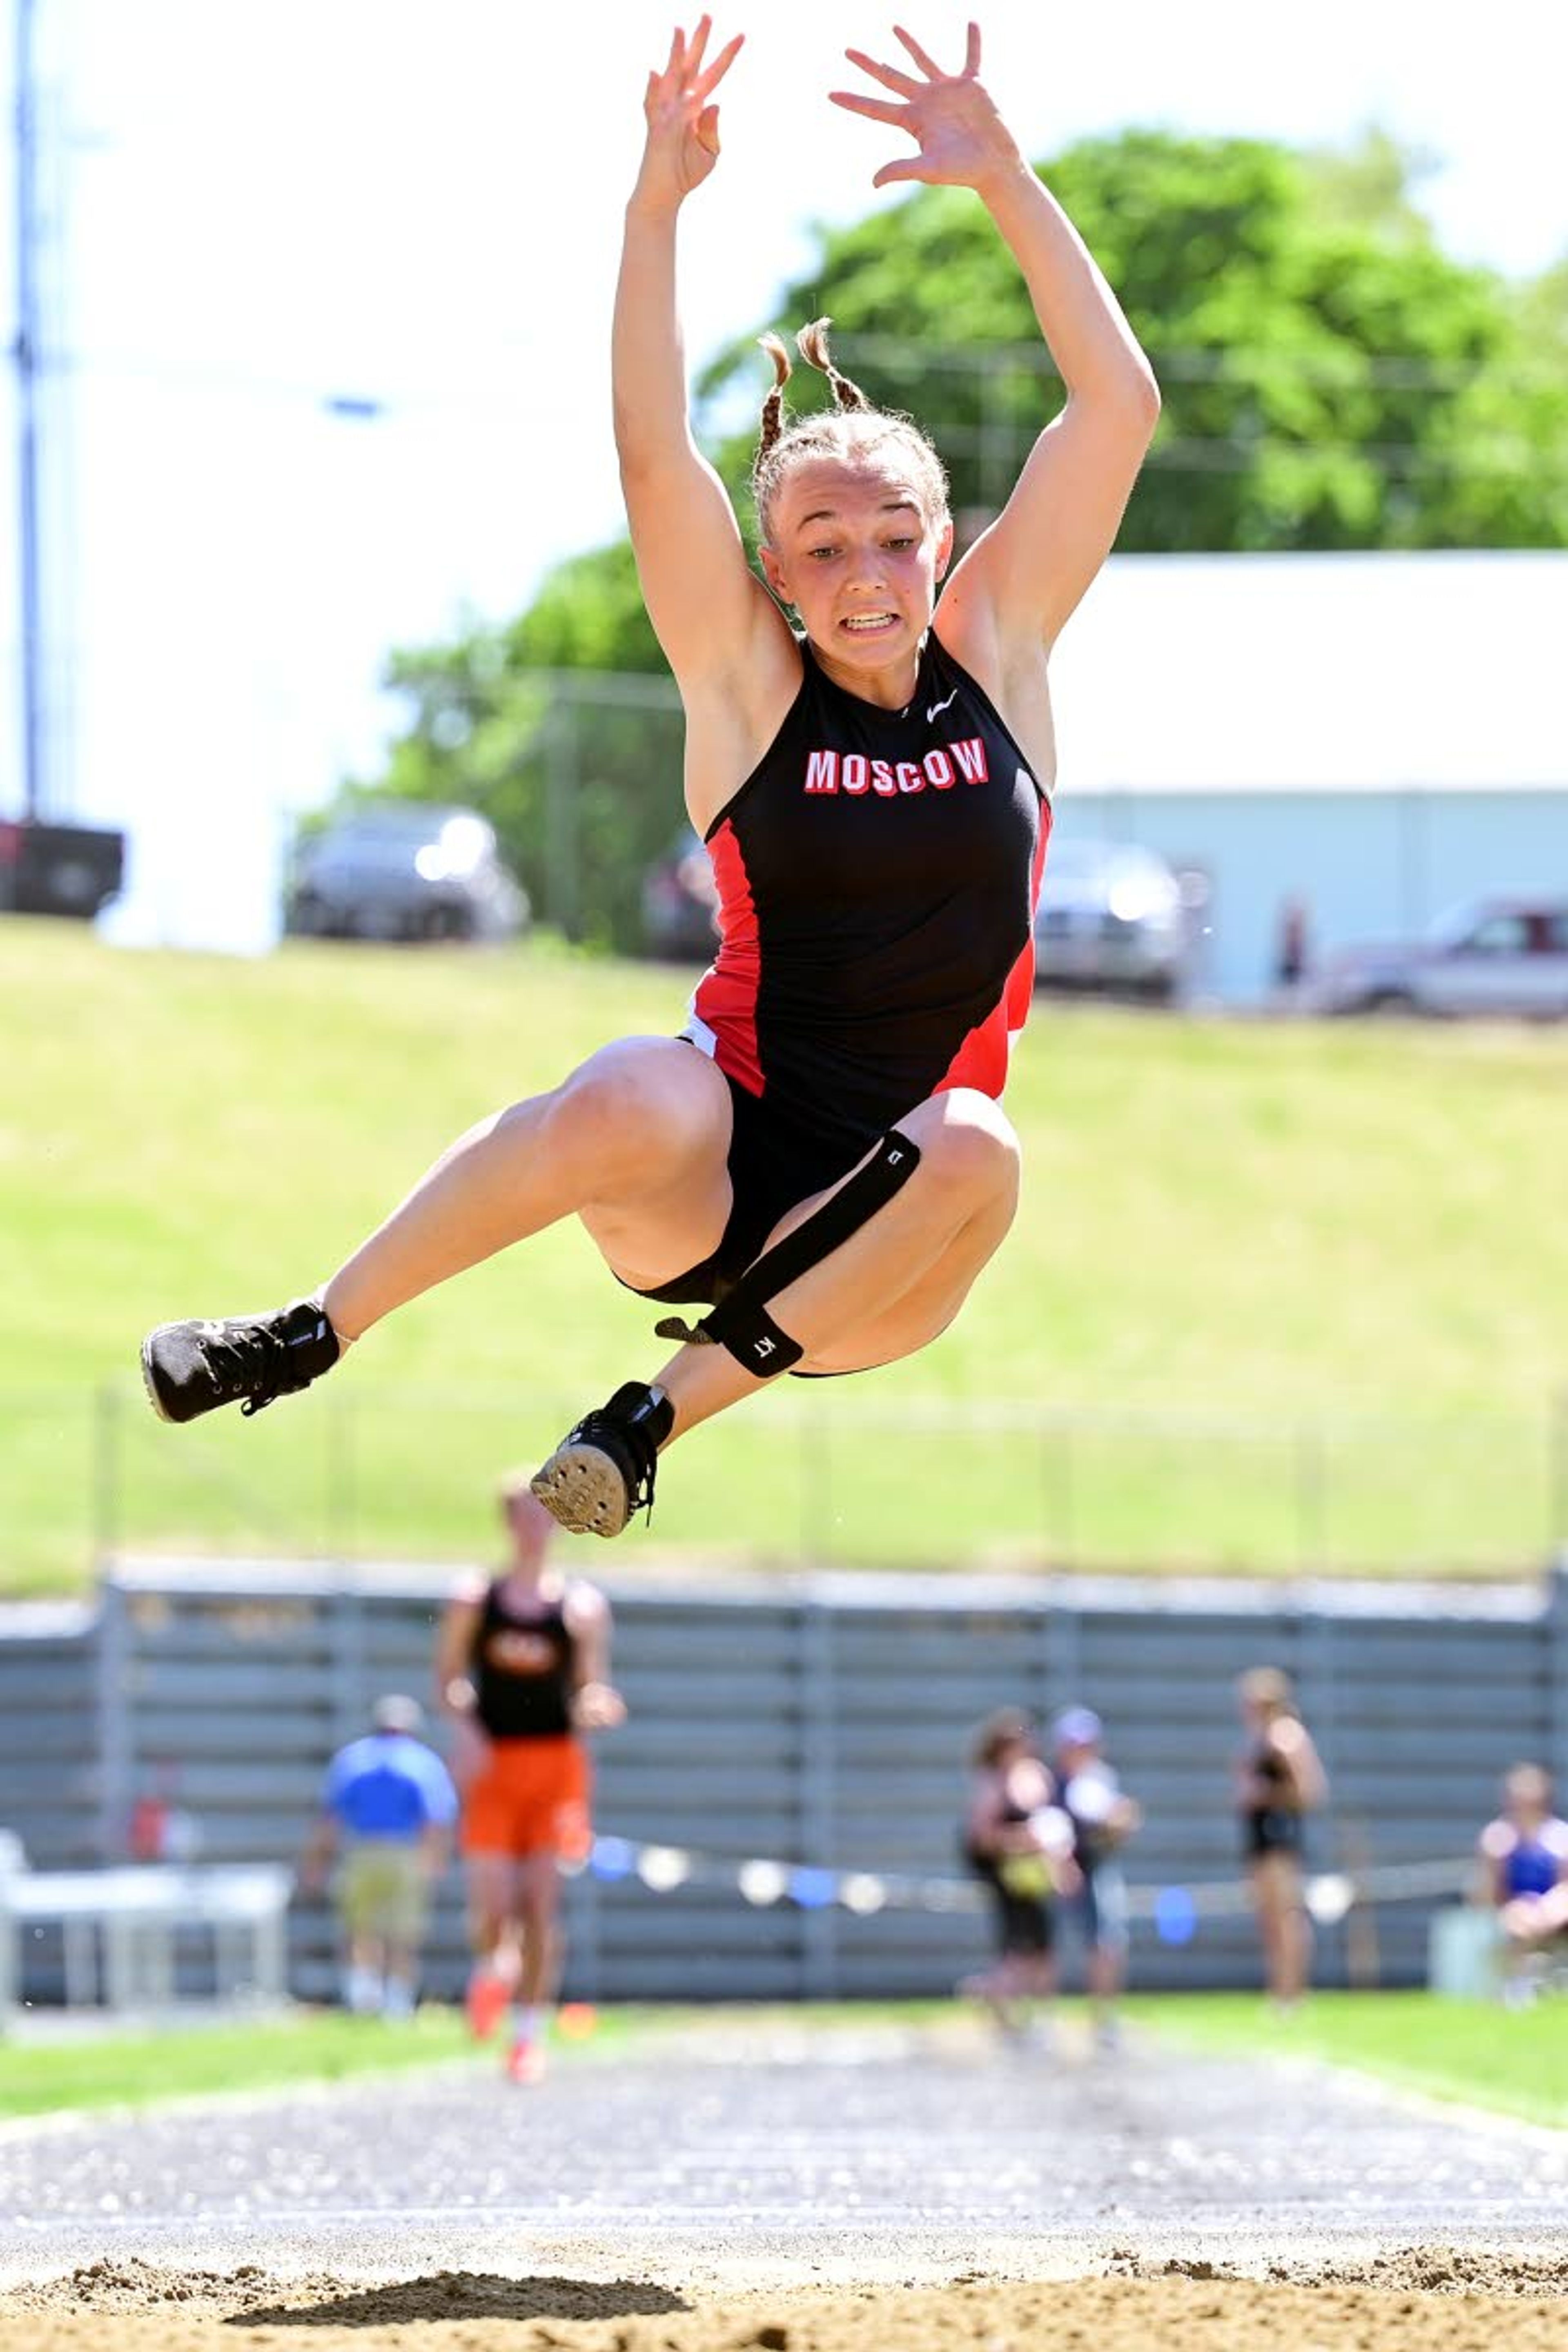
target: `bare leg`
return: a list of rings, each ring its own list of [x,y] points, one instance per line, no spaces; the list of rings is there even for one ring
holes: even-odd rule
[[[553,2000],[558,1982],[562,1955],[559,1927],[559,1875],[556,1857],[552,1852],[530,1855],[520,1866],[518,1877],[519,1923],[521,1959],[518,1986],[518,2000],[525,2008],[537,2009]]]
[[[475,1853],[468,1856],[468,1919],[470,1948],[476,1961],[493,1971],[510,1986],[516,1983],[520,1967],[516,1931],[512,1924],[515,1904],[513,1890],[516,1867],[510,1856],[499,1853]]]
[[[731,1114],[726,1083],[709,1058],[678,1039],[637,1037],[606,1046],[552,1092],[527,1100],[479,1123],[447,1150],[392,1215],[358,1248],[325,1287],[324,1309],[341,1340],[350,1342],[406,1301],[570,1213],[578,1213],[616,1267],[658,1283],[698,1262],[716,1245],[731,1204],[726,1168]]]
[[[1094,1946],[1089,1957],[1087,1973],[1089,1997],[1102,2016],[1108,2016],[1121,1990],[1123,1969],[1123,1956],[1119,1947],[1103,1943]]]
[[[1009,1228],[1016,1212],[1018,1174],[1016,1141],[1005,1119],[991,1098],[958,1090],[931,1098],[899,1125],[921,1148],[922,1162],[901,1191],[843,1244],[770,1302],[769,1313],[805,1350],[802,1370],[860,1370],[915,1351],[946,1326]],[[688,1344],[656,1378],[676,1410],[672,1439],[759,1390],[762,1384],[722,1347]],[[814,1200],[781,1222],[769,1244],[794,1228],[819,1203]]]
[[[1309,1971],[1310,1927],[1302,1904],[1300,1865],[1294,1853],[1277,1852],[1263,1854],[1253,1865],[1254,1890],[1269,1997],[1281,2008],[1295,2006],[1304,1992]]]
[[[353,1934],[349,1940],[343,1979],[345,2003],[352,2011],[361,2014],[375,2013],[382,2006],[384,1979],[381,1938],[363,1929]]]
[[[388,1939],[384,1947],[384,1971],[385,1990],[384,2010],[388,2016],[401,2018],[412,2015],[415,2006],[419,1970],[419,1953],[416,1946],[399,1939]]]

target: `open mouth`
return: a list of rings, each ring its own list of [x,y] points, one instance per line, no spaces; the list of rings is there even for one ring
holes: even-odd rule
[[[889,632],[899,625],[899,616],[890,611],[861,615],[847,616],[838,624],[841,628],[856,636],[873,636]]]

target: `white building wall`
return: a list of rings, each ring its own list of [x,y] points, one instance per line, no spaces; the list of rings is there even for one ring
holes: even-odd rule
[[[1568,553],[1503,551],[1289,556],[1111,557],[1050,657],[1060,760],[1057,810],[1059,836],[1136,840],[1208,874],[1213,890],[1202,980],[1226,1001],[1254,1002],[1268,989],[1282,902],[1293,893],[1305,898],[1315,951],[1361,940],[1410,935],[1454,902],[1474,895],[1568,891],[1568,707],[1560,682],[1568,639]]]
[[[1130,840],[1160,851],[1177,867],[1201,870],[1211,891],[1194,961],[1196,987],[1234,1003],[1258,1003],[1270,989],[1282,906],[1294,894],[1305,902],[1313,954],[1363,940],[1409,936],[1455,902],[1472,896],[1542,891],[1568,899],[1568,786],[1562,792],[1433,792],[1409,786],[1383,792],[1092,792],[1061,796],[1057,837]]]

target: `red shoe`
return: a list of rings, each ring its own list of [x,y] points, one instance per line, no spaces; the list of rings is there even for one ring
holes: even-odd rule
[[[545,2055],[539,2044],[521,2038],[513,2043],[506,2062],[506,2074],[511,2083],[526,2085],[537,2084],[545,2074]]]
[[[511,1990],[495,1971],[480,1965],[475,1968],[469,1976],[465,1999],[466,2013],[470,2031],[477,2040],[488,2040],[494,2034],[510,2004]]]

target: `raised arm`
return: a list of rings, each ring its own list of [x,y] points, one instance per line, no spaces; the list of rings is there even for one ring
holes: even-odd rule
[[[679,682],[695,684],[743,665],[758,619],[771,602],[747,564],[742,539],[727,491],[691,437],[676,285],[677,226],[681,205],[710,175],[719,154],[718,110],[711,97],[742,44],[739,35],[706,62],[710,20],[704,15],[690,37],[677,29],[665,68],[650,73],[644,100],[647,137],[642,164],[627,209],[614,319],[612,367],[616,438],[632,541],[649,617]]]
[[[1066,384],[1067,404],[1037,439],[1002,513],[967,552],[943,590],[942,610],[971,642],[994,635],[994,657],[1005,670],[1019,654],[1048,647],[1109,553],[1158,417],[1160,402],[1153,373],[1108,284],[1068,217],[1028,163],[980,80],[980,30],[971,23],[963,72],[946,75],[906,30],[894,27],[914,70],[880,64],[856,49],[846,54],[890,95],[884,100],[836,90],[833,102],[906,132],[917,142],[918,154],[881,167],[873,184],[910,181],[971,187],[981,198],[1023,272],[1049,354]]]

